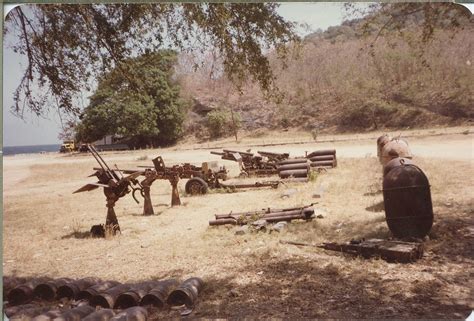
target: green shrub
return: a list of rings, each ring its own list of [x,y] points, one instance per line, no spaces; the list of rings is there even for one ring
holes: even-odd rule
[[[211,138],[218,138],[223,136],[232,135],[241,127],[241,118],[239,114],[234,112],[233,119],[231,112],[220,109],[209,112],[207,116],[207,121],[206,125],[208,129]]]

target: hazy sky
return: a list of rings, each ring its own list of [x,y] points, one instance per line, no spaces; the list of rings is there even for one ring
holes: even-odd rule
[[[51,111],[47,119],[39,118],[34,115],[26,113],[24,121],[12,115],[9,108],[13,105],[13,93],[21,79],[22,71],[25,64],[25,60],[8,48],[4,47],[3,76],[3,146],[10,146],[52,144],[61,143],[57,137],[61,127],[59,118],[55,112]],[[312,30],[316,30],[320,28],[324,30],[328,27],[340,24],[343,21],[345,12],[341,3],[283,3],[279,9],[279,13],[288,20],[308,24]],[[8,36],[4,38],[4,44],[16,40]]]

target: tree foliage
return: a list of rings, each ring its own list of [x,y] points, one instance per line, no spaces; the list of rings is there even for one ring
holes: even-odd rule
[[[124,4],[48,4],[16,7],[7,17],[5,32],[15,34],[18,39],[12,46],[14,51],[27,57],[27,65],[20,83],[15,92],[13,109],[20,117],[25,109],[40,115],[45,113],[48,102],[52,100],[63,113],[77,114],[81,111],[74,103],[74,98],[93,83],[98,75],[121,66],[123,61],[150,51],[166,48],[201,51],[212,46],[218,49],[223,59],[225,73],[239,86],[249,77],[258,82],[264,91],[271,93],[274,88],[273,75],[264,51],[275,48],[282,58],[287,55],[287,43],[298,39],[293,30],[293,24],[284,20],[276,11],[278,3],[250,3],[246,4],[224,3],[186,3]],[[122,70],[123,75],[130,70]]]
[[[76,128],[78,140],[90,142],[101,138],[107,135],[116,135],[126,137],[131,140],[133,145],[139,146],[169,144],[175,142],[182,133],[182,125],[184,117],[183,105],[179,95],[179,88],[172,79],[174,66],[176,62],[176,52],[169,50],[164,50],[152,53],[147,53],[137,58],[124,60],[114,69],[100,78],[97,90],[90,99],[90,104],[81,116],[82,120]]]

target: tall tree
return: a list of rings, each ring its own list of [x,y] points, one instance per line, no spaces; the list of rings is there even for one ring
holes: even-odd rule
[[[81,116],[82,120],[76,128],[77,140],[90,142],[101,138],[107,135],[118,135],[127,137],[135,147],[143,147],[147,145],[160,145],[174,143],[182,133],[182,125],[184,117],[183,105],[179,95],[179,86],[172,80],[174,67],[176,60],[176,52],[169,50],[162,50],[157,52],[147,53],[139,57],[124,60],[115,68],[100,78],[97,89],[90,99],[90,105],[86,107]]]
[[[223,59],[225,72],[238,87],[249,77],[258,82],[265,92],[272,93],[274,88],[274,78],[264,51],[274,48],[282,58],[287,54],[287,43],[297,40],[292,23],[286,21],[275,12],[279,4],[269,3],[236,4],[232,3],[158,3],[154,4],[47,4],[16,7],[8,16],[6,23],[6,32],[16,34],[19,40],[12,45],[14,51],[27,57],[27,65],[21,81],[15,92],[13,109],[20,116],[28,109],[39,115],[44,114],[47,101],[52,99],[60,110],[68,114],[76,114],[81,111],[73,102],[77,94],[91,85],[99,74],[120,66],[125,59],[138,56],[149,50],[154,51],[168,47],[173,47],[180,50],[203,50],[212,45],[218,49]],[[130,70],[121,70],[124,75]]]

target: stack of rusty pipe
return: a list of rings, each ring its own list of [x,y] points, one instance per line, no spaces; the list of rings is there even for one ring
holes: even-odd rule
[[[40,278],[19,284],[15,282],[6,282],[8,286],[13,287],[7,294],[7,302],[5,313],[13,320],[33,320],[37,321],[50,320],[88,320],[92,321],[99,320],[147,320],[147,307],[163,308],[167,304],[173,306],[185,305],[193,307],[205,283],[199,278],[190,278],[181,283],[175,279],[156,281],[147,281],[135,284],[124,284],[114,281],[103,281],[91,277],[76,280],[65,278],[56,279]],[[53,306],[50,302],[48,307],[43,305],[45,301],[52,301],[56,299],[62,301],[65,299],[71,301],[71,308],[65,308],[60,305]],[[23,303],[35,300],[27,305]],[[97,307],[101,307],[99,311],[95,311]],[[38,301],[43,302],[38,306]]]
[[[336,149],[331,149],[329,150],[321,150],[312,152],[306,155],[306,158],[310,160],[310,165],[313,169],[313,167],[320,168],[332,168],[337,167]]]
[[[310,220],[313,218],[314,210],[311,206],[283,209],[267,209],[258,211],[244,212],[240,213],[218,214],[215,215],[215,220],[208,221],[210,226],[223,225],[229,224],[236,225],[243,225],[247,224],[249,220],[258,219],[264,220],[269,223],[272,223],[282,221],[291,221],[295,219]]]
[[[310,169],[310,165],[307,158],[301,158],[299,159],[291,159],[280,161],[277,165],[277,170],[280,178],[284,179],[289,178],[301,178],[306,179],[309,175]]]
[[[406,141],[399,138],[392,139],[387,135],[383,135],[377,139],[377,149],[380,162],[383,166],[383,192],[384,206],[387,225],[394,236],[401,239],[408,238],[422,238],[430,232],[433,222],[433,213],[429,181],[424,172],[417,166],[413,162],[411,152]]]

